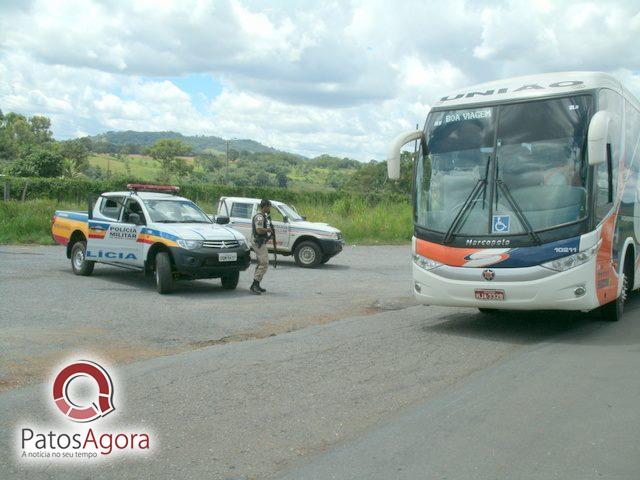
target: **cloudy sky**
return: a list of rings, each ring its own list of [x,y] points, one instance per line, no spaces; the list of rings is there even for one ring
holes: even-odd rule
[[[55,137],[62,139],[114,130],[173,130],[188,134],[208,134],[231,138],[251,138],[274,147],[311,156],[326,153],[364,160],[383,159],[388,142],[399,132],[423,122],[431,103],[438,95],[474,83],[517,75],[567,70],[599,70],[613,73],[640,97],[640,1],[465,0],[409,1],[222,1],[41,1],[1,0],[0,5],[0,110],[50,116]]]

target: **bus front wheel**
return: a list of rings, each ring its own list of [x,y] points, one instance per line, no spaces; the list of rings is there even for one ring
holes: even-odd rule
[[[622,287],[619,297],[613,302],[611,302],[601,307],[601,315],[604,321],[613,322],[619,321],[622,318],[626,301],[631,291],[630,282],[630,272],[628,269],[628,262],[625,262],[625,267],[621,277]]]

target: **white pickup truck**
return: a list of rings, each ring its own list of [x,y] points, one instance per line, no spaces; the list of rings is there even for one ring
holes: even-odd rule
[[[309,222],[292,207],[284,203],[272,200],[271,217],[276,235],[277,253],[283,255],[294,255],[296,264],[302,267],[312,268],[325,263],[331,258],[341,252],[345,243],[342,233],[337,229],[325,223]],[[218,203],[217,215],[230,217],[230,225],[244,235],[249,243],[252,235],[252,218],[259,210],[260,199],[236,197],[221,197]],[[273,244],[269,243],[269,249],[273,252]]]
[[[236,289],[240,271],[247,269],[250,263],[250,249],[243,235],[226,225],[229,221],[228,217],[217,217],[215,222],[194,203],[187,199],[179,196],[177,187],[130,184],[128,191],[103,193],[87,212],[56,211],[52,219],[52,236],[55,241],[64,245],[74,273],[81,275],[91,275],[97,262],[155,274],[158,293],[166,293],[172,290],[174,279],[220,278],[224,289]]]

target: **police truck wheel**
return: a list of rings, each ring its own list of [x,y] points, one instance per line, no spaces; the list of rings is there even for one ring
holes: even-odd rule
[[[295,263],[299,266],[305,268],[313,268],[320,264],[322,257],[322,253],[320,247],[314,242],[308,241],[304,241],[297,246],[294,252]]]
[[[173,288],[173,276],[169,254],[165,252],[160,252],[156,255],[155,262],[155,275],[157,291],[161,294],[169,293]]]
[[[86,241],[78,241],[73,245],[71,253],[71,261],[73,272],[77,275],[87,276],[91,275],[94,269],[95,263],[94,261],[90,261],[86,259]]]
[[[230,290],[236,289],[239,279],[239,272],[233,272],[233,273],[226,275],[221,278],[222,287],[225,289]]]

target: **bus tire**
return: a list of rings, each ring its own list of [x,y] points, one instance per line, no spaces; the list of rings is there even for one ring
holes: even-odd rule
[[[166,252],[158,252],[155,258],[155,272],[156,286],[158,293],[163,294],[170,293],[173,289],[173,276],[169,254]]]
[[[624,306],[632,288],[629,284],[630,277],[630,273],[628,270],[628,262],[625,261],[625,266],[621,277],[622,285],[621,294],[616,300],[601,307],[601,316],[604,321],[611,322],[617,322],[622,318],[624,311]]]
[[[237,271],[221,277],[221,281],[223,289],[229,290],[233,290],[237,287],[239,279],[239,271]]]
[[[314,268],[319,265],[322,259],[322,252],[318,244],[312,241],[304,241],[296,246],[294,253],[295,262],[299,266],[305,268]]]
[[[83,276],[87,276],[91,275],[94,269],[95,263],[94,261],[90,261],[86,259],[86,241],[78,241],[73,246],[71,252],[71,263],[74,274]]]

